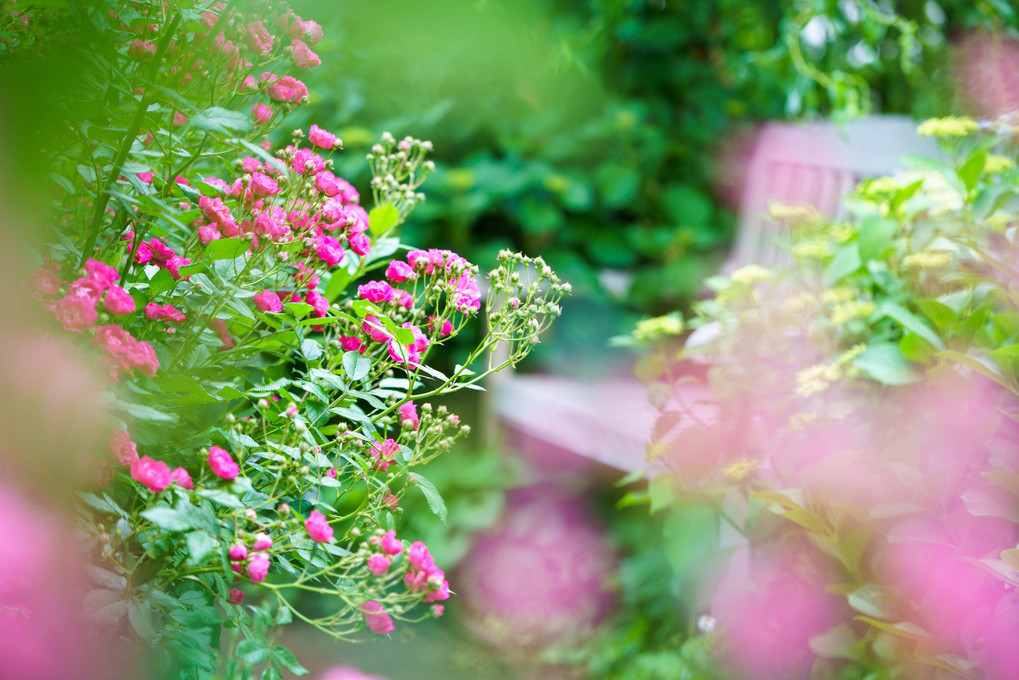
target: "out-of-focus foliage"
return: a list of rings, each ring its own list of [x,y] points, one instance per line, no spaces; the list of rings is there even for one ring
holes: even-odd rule
[[[686,534],[667,530],[672,517],[690,517],[691,503],[698,503],[737,538],[708,551],[704,539],[686,560],[704,574],[725,573],[709,601],[718,622],[717,651],[736,678],[782,678],[809,670],[812,678],[1008,678],[1017,666],[1019,556],[1019,434],[1016,268],[1019,186],[1015,155],[1019,116],[1013,114],[985,124],[963,117],[928,120],[919,131],[942,138],[952,161],[924,163],[904,175],[865,181],[847,202],[851,222],[828,222],[809,209],[775,209],[791,228],[791,264],[766,268],[753,265],[710,281],[717,297],[699,303],[690,324],[701,336],[675,353],[667,333],[642,365],[659,416],[648,452],[667,472],[653,479],[646,494],[652,510],[670,509],[663,531],[667,547]],[[708,362],[707,392],[697,391],[677,359]],[[709,422],[694,419],[689,409],[693,399],[713,401],[719,414]],[[709,557],[733,555],[731,565],[721,570]],[[754,567],[740,573],[740,559]]]
[[[869,112],[934,114],[951,108],[954,94],[948,43],[970,29],[1016,26],[1016,13],[1004,0],[885,3],[824,0],[810,2],[744,1],[688,2],[596,0],[585,2],[412,2],[390,0],[380,3],[329,3],[331,42],[319,46],[330,62],[344,67],[321,71],[307,121],[342,127],[347,149],[360,150],[383,129],[421,131],[440,149],[435,200],[421,208],[417,227],[476,257],[508,245],[539,250],[604,311],[661,311],[685,302],[725,257],[734,222],[732,211],[747,136],[738,133],[757,120],[831,114],[841,118]],[[568,317],[560,331],[569,344],[570,325]],[[587,329],[585,337],[612,335]],[[309,15],[318,0],[305,0]]]

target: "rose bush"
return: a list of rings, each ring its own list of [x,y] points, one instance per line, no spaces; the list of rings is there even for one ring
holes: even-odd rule
[[[543,261],[504,251],[489,277],[483,338],[446,376],[428,364],[482,309],[478,267],[447,249],[412,250],[399,241],[399,228],[423,197],[418,188],[432,170],[429,142],[387,134],[370,151],[372,208],[362,207],[359,190],[331,171],[343,141],[317,124],[279,143],[283,119],[312,95],[290,71],[323,66],[313,50],[323,34],[318,23],[297,16],[283,3],[108,0],[38,9],[2,4],[0,56],[9,63],[49,53],[63,36],[79,42],[83,76],[54,105],[64,127],[39,142],[52,183],[38,265],[25,283],[51,321],[38,332],[77,341],[109,382],[96,396],[110,417],[109,446],[96,458],[90,488],[81,490],[78,521],[93,587],[85,599],[87,615],[109,635],[141,638],[153,653],[153,674],[185,678],[279,676],[304,670],[292,653],[276,641],[275,628],[297,619],[339,638],[356,638],[363,629],[385,636],[402,621],[440,615],[451,586],[423,543],[402,540],[397,534],[401,497],[418,489],[435,515],[445,515],[443,500],[425,477],[414,471],[469,431],[455,416],[425,400],[470,387],[524,357],[559,310],[558,301],[569,289]],[[504,360],[491,354],[497,342],[509,345]]]

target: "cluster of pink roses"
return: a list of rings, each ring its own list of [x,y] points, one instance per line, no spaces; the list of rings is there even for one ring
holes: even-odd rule
[[[95,325],[98,320],[100,301],[108,314],[127,315],[136,311],[136,303],[130,294],[115,282],[121,279],[117,271],[104,263],[89,258],[85,265],[85,275],[69,284],[62,299],[50,301],[45,305],[67,331],[80,333],[91,330],[93,342],[107,353],[106,362],[112,380],[118,381],[120,374],[134,370],[153,378],[160,365],[153,348],[148,342],[137,340],[118,324]],[[33,271],[32,280],[36,293],[42,297],[53,297],[59,294],[63,283],[53,268],[44,266]]]
[[[228,553],[232,570],[237,573],[244,571],[253,583],[264,581],[267,576],[270,565],[270,557],[268,553],[273,544],[271,537],[263,532],[257,532],[255,536],[250,549],[243,543],[236,543],[230,547]],[[239,598],[237,604],[244,597],[241,593]]]
[[[450,595],[448,583],[442,570],[438,568],[424,543],[414,542],[406,552],[409,569],[404,578],[405,585],[413,592],[423,592],[425,596],[423,602],[432,603],[448,599]],[[405,551],[403,543],[397,538],[395,530],[390,530],[372,537],[368,542],[379,551],[373,552],[366,560],[367,567],[373,574],[380,576],[388,572],[395,557]],[[368,627],[377,634],[386,635],[394,629],[391,617],[385,611],[381,604],[373,600],[362,605],[361,611],[365,616]],[[443,610],[442,605],[434,605],[433,612],[436,616],[441,615]]]
[[[155,460],[147,456],[139,457],[136,443],[130,439],[128,433],[121,430],[114,430],[111,438],[110,447],[115,457],[119,463],[130,468],[132,478],[145,486],[154,493],[159,493],[167,488],[171,483],[175,483],[182,488],[189,489],[194,489],[194,484],[188,472],[182,466],[171,470],[165,462]]]

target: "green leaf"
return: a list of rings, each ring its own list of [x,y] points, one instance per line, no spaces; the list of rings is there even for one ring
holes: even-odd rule
[[[215,132],[225,133],[246,133],[252,130],[252,118],[244,113],[229,110],[218,106],[214,106],[192,116],[187,123],[189,127]]]
[[[270,651],[266,645],[266,641],[248,638],[242,641],[238,644],[236,652],[238,657],[247,664],[252,665],[256,665],[264,662],[268,660]]]
[[[198,495],[207,499],[224,507],[237,508],[244,507],[242,502],[233,494],[217,489],[203,489],[196,492]]]
[[[892,239],[898,227],[898,222],[894,220],[874,217],[869,217],[862,222],[858,239],[858,251],[860,260],[864,263],[872,259],[880,257],[892,243]]]
[[[373,208],[369,214],[369,226],[371,233],[377,237],[381,237],[396,225],[399,219],[399,212],[396,207],[388,203],[384,203]]]
[[[149,282],[149,293],[154,297],[164,292],[169,291],[174,289],[177,283],[170,273],[167,269],[160,269],[152,278]]]
[[[669,514],[663,525],[663,546],[666,556],[674,571],[681,573],[703,562],[703,558],[709,553],[717,549],[718,537],[718,519],[716,510],[708,505],[687,505]]]
[[[836,283],[847,276],[857,271],[862,265],[860,251],[855,243],[851,243],[844,246],[840,249],[824,272],[825,279],[832,284]]]
[[[823,633],[812,637],[809,641],[809,647],[818,657],[833,659],[852,659],[849,649],[855,643],[856,638],[851,627],[845,624],[841,624]]]
[[[296,319],[300,319],[308,315],[314,308],[309,304],[301,302],[289,302],[284,305],[293,315]]]
[[[945,349],[943,341],[924,321],[896,303],[886,302],[879,307],[878,311],[885,316],[892,319],[901,325],[904,329],[928,342],[931,346],[940,351]]]
[[[157,507],[146,510],[139,514],[160,528],[166,531],[173,532],[183,531],[191,528],[191,524],[187,521],[185,517],[173,509],[164,507]]]
[[[362,356],[358,351],[351,351],[344,353],[342,359],[342,363],[344,370],[352,381],[359,381],[367,377],[370,372],[371,366],[371,360]]]
[[[985,166],[987,154],[986,150],[981,149],[971,155],[962,165],[958,171],[959,178],[962,180],[966,188],[967,192],[972,192]]]
[[[324,294],[327,300],[331,303],[335,301],[343,291],[349,282],[351,277],[349,272],[341,268],[333,271],[325,287]]]
[[[301,342],[301,352],[309,363],[318,359],[322,356],[323,352],[321,345],[315,339],[306,339]]]
[[[922,313],[939,329],[944,329],[953,322],[958,319],[958,314],[950,307],[939,301],[930,299],[920,299],[915,301]]]
[[[137,420],[155,422],[175,422],[179,417],[175,414],[171,414],[163,412],[151,407],[124,401],[116,400],[112,405],[115,409],[127,414]]]
[[[882,384],[889,385],[901,385],[908,384],[917,380],[909,361],[902,353],[897,343],[889,342],[871,345],[851,362],[870,378]]]
[[[197,530],[187,534],[186,539],[188,554],[187,562],[192,566],[196,566],[202,563],[210,554],[214,552],[217,546],[217,541],[205,531]]]
[[[648,490],[651,505],[649,510],[652,514],[660,510],[670,507],[676,499],[676,494],[672,484],[671,476],[662,474],[656,476],[649,481]]]
[[[275,646],[272,651],[272,656],[275,661],[282,665],[288,670],[296,675],[303,675],[310,672],[300,664],[294,654],[288,649],[282,646]]]
[[[157,631],[152,619],[151,607],[146,603],[132,599],[127,603],[128,613],[128,617],[132,626],[138,635],[144,640],[151,642],[157,637]]]
[[[411,483],[419,487],[423,493],[430,510],[439,518],[442,523],[446,523],[447,512],[445,503],[441,496],[433,484],[423,476],[413,472],[407,473]]]
[[[236,258],[250,249],[251,244],[247,239],[241,238],[225,238],[212,241],[206,245],[205,251],[206,257],[212,260],[231,260]]]

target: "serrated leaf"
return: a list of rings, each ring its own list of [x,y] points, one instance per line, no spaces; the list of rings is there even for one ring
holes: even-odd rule
[[[303,675],[310,672],[300,664],[294,654],[288,649],[281,646],[273,647],[272,654],[274,660],[281,664],[288,670],[296,675]]]
[[[243,503],[234,495],[228,492],[216,489],[202,489],[197,492],[198,495],[222,506],[233,508],[239,508],[243,507]]]
[[[422,490],[429,508],[440,520],[443,524],[446,522],[447,510],[443,499],[435,487],[431,482],[421,475],[413,472],[409,472],[408,477],[413,482]]]
[[[157,637],[157,631],[153,622],[151,610],[147,604],[132,599],[128,603],[127,607],[129,620],[136,633],[144,640],[151,642]]]
[[[264,640],[248,639],[241,641],[238,645],[236,651],[238,658],[250,665],[256,665],[265,662],[269,657],[269,650]]]
[[[359,381],[367,377],[371,369],[371,360],[363,356],[358,351],[347,351],[342,357],[342,363],[344,370],[350,379],[354,381]]]
[[[250,116],[243,113],[230,110],[220,107],[214,106],[192,116],[187,123],[189,127],[215,132],[225,133],[246,133],[252,130],[252,120]]]

